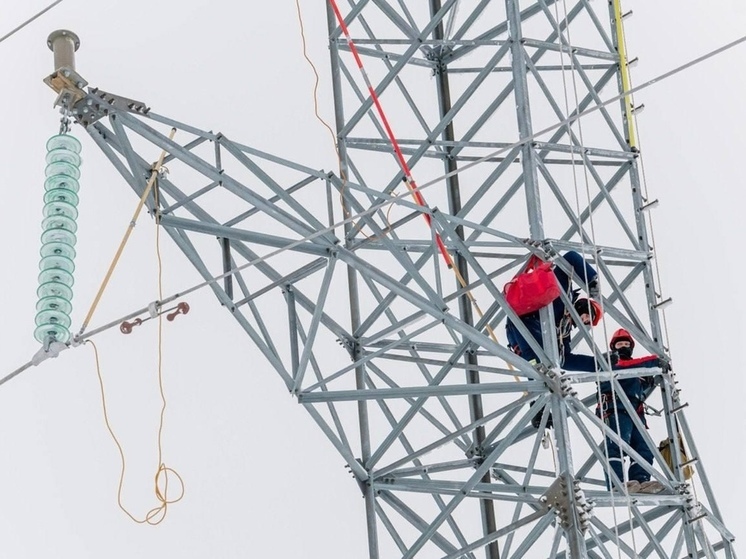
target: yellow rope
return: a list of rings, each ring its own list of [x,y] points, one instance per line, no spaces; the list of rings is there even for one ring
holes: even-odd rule
[[[181,501],[184,495],[184,483],[180,475],[174,470],[166,466],[161,460],[161,434],[163,423],[163,414],[165,410],[165,398],[162,405],[158,435],[158,467],[154,479],[154,493],[160,504],[152,509],[141,519],[136,517],[126,509],[122,503],[122,492],[126,470],[126,461],[124,451],[110,424],[107,407],[103,377],[101,371],[99,353],[96,345],[91,339],[84,341],[93,347],[97,374],[100,389],[104,421],[107,429],[118,450],[121,463],[121,468],[117,492],[117,502],[120,509],[133,521],[140,524],[158,525],[165,519],[168,505]],[[179,481],[181,490],[177,498],[168,499],[168,477],[170,473]],[[163,391],[161,379],[161,371],[159,365],[159,382],[163,399]],[[159,345],[159,361],[160,359],[160,343]]]
[[[125,247],[134,228],[142,208],[156,180],[159,170],[166,155],[166,150],[163,150],[157,162],[151,171],[151,175],[144,191],[137,205],[133,215],[123,237],[97,293],[78,334],[78,337],[84,332],[90,321],[110,280],[114,270],[117,265]],[[176,128],[172,128],[169,136],[169,140],[173,139],[176,132]]]
[[[121,463],[121,469],[117,492],[117,502],[119,507],[130,519],[139,524],[158,525],[165,519],[169,505],[179,501],[184,497],[185,487],[182,477],[173,469],[168,467],[163,461],[162,450],[162,438],[165,413],[167,405],[163,383],[162,360],[163,350],[162,314],[158,313],[158,353],[157,364],[159,393],[161,400],[161,406],[157,433],[158,465],[153,481],[154,485],[154,494],[159,505],[149,510],[143,519],[137,518],[126,509],[122,503],[122,493],[126,469],[126,461],[124,451],[110,424],[108,413],[98,350],[94,342],[90,339],[85,342],[90,343],[94,350],[97,374],[101,393],[102,407],[105,424],[119,452]],[[132,221],[103,284],[89,313],[89,319],[115,266],[143,205],[151,189],[153,190],[156,225],[156,254],[158,265],[158,300],[163,300],[162,271],[162,260],[160,248],[160,231],[159,192],[156,177],[165,155],[164,150],[153,170],[145,192],[141,198]],[[178,481],[180,488],[178,496],[172,499],[168,499],[169,474],[173,475]],[[172,129],[170,136],[171,140],[176,130]]]
[[[299,0],[295,0],[295,4],[298,18],[302,48],[303,57],[311,68],[315,79],[313,90],[314,113],[316,118],[330,133],[338,162],[338,168],[341,181],[342,182],[339,195],[340,204],[344,218],[349,219],[353,217],[349,210],[346,206],[344,200],[344,194],[347,187],[348,180],[347,175],[343,168],[343,164],[337,136],[333,129],[324,118],[320,115],[319,110],[318,91],[320,79],[316,66],[308,55],[304,24]],[[395,202],[389,202],[385,217],[386,226],[382,232],[382,236],[390,231],[390,213]],[[353,220],[351,223],[351,228],[356,229],[368,240],[374,240],[378,236],[369,236],[362,229],[358,222]],[[392,195],[396,189],[392,189]]]

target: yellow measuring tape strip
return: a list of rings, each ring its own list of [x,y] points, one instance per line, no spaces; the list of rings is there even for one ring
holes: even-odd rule
[[[615,23],[617,38],[622,86],[622,93],[627,93],[631,88],[631,84],[629,74],[629,67],[626,50],[626,46],[622,19],[621,0],[613,0]],[[625,115],[627,124],[628,140],[631,147],[637,149],[637,142],[633,114],[633,108],[631,96],[628,95],[624,97]]]

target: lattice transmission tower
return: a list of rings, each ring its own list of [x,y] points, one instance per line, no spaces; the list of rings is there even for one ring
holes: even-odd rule
[[[654,252],[648,238],[648,200],[641,180],[632,101],[628,96],[603,104],[630,89],[619,0],[472,0],[363,0],[329,1],[326,6],[339,167],[324,172],[155,113],[144,103],[89,87],[74,67],[74,34],[58,34],[55,44],[56,71],[46,80],[59,94],[57,102],[80,124],[139,197],[151,175],[153,154],[165,150],[168,173],[161,173],[146,206],[267,360],[260,368],[275,372],[339,452],[364,496],[369,558],[376,558],[735,557],[731,534],[724,525],[684,414],[673,371],[654,368],[658,386],[649,402],[663,412],[654,421],[674,449],[669,467],[649,432],[642,430],[656,458],[649,473],[666,488],[660,494],[628,494],[619,479],[607,490],[608,456],[604,438],[612,435],[595,413],[598,382],[619,380],[603,357],[612,328],[626,327],[642,349],[665,358],[661,312],[666,300],[657,290]],[[560,254],[577,250],[600,272],[604,319],[595,329],[580,327],[573,341],[576,351],[598,357],[599,370],[588,374],[561,369],[551,306],[541,310],[544,338],[533,342],[540,362],[529,363],[507,348],[505,320],[522,323],[506,303],[502,289],[533,253],[570,272]],[[631,378],[652,372],[633,368],[623,374]],[[581,277],[575,287],[588,292]]]

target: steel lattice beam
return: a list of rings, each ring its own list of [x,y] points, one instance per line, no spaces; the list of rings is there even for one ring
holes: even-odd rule
[[[653,266],[629,107],[605,108],[538,139],[532,134],[600,104],[604,87],[624,91],[625,59],[620,61],[619,2],[553,1],[349,0],[342,13],[373,88],[390,120],[408,167],[422,184],[427,207],[403,195],[403,171],[330,6],[327,15],[340,169],[320,171],[173,120],[98,90],[75,90],[72,113],[138,196],[152,170],[147,155],[165,149],[170,173],[158,177],[158,205],[151,195],[148,208],[206,281],[230,271],[232,275],[209,287],[346,461],[365,497],[370,557],[667,557],[735,557],[731,535],[724,526],[690,433],[672,372],[657,370],[667,430],[676,450],[673,470],[664,465],[652,439],[656,460],[649,472],[668,489],[663,495],[629,495],[605,490],[604,435],[618,441],[631,456],[636,454],[594,415],[596,382],[637,375],[650,371],[635,370],[612,376],[605,364],[593,375],[560,370],[551,310],[542,311],[545,350],[534,342],[541,364],[528,363],[505,348],[505,319],[519,320],[505,302],[501,289],[532,252],[551,258],[570,248],[585,254],[601,273],[607,319],[628,329],[648,352],[664,355]],[[684,477],[676,431],[681,431],[705,494],[698,502]],[[607,342],[583,327],[573,343],[600,357]],[[461,278],[458,282],[435,247],[442,240]],[[539,429],[530,426],[536,410],[544,408]],[[167,138],[170,127],[179,130],[175,141]],[[551,439],[556,454],[541,447]],[[545,430],[551,412],[554,428]]]

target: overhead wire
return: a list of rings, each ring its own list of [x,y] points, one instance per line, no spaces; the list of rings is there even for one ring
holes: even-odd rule
[[[62,2],[64,0],[56,0],[27,20],[22,23],[12,30],[1,37],[0,38],[0,43],[1,43],[31,23],[51,9]]]
[[[554,125],[533,133],[529,136],[435,179],[429,181],[417,187],[420,192],[472,167],[477,164],[483,163],[494,157],[511,150],[535,139],[539,136],[558,129],[571,123],[625,97],[646,88],[742,43],[746,42],[746,35],[693,60],[664,73],[644,83],[618,95],[612,97],[584,111],[571,116]],[[221,274],[199,283],[167,298],[162,303],[169,302],[212,284],[245,269],[263,262],[321,236],[332,232],[336,229],[364,216],[369,215],[390,204],[410,195],[403,193],[389,198],[354,215],[345,218],[329,226],[291,242],[286,245]],[[126,317],[130,318],[147,311],[147,307],[131,314]],[[110,327],[122,321],[109,323]]]
[[[608,105],[640,91],[746,42],[746,35],[741,37],[692,60],[663,73],[652,79],[599,103],[584,111],[568,117],[553,125],[533,133],[530,135],[443,175],[417,186],[419,192],[441,183],[446,179],[456,175],[535,139],[542,135],[556,130],[593,113]],[[321,236],[330,233],[348,223],[353,223],[359,218],[373,213],[411,194],[404,193],[399,195],[389,196],[383,201],[329,226],[291,242],[284,246],[219,275],[212,277],[189,288],[174,294],[160,302],[164,304],[215,283],[240,271],[263,262]],[[111,322],[88,333],[75,337],[73,343],[76,344],[116,325],[125,320],[147,312],[148,307],[128,314],[125,318]],[[0,380],[0,385],[7,379],[32,365],[27,363]]]

